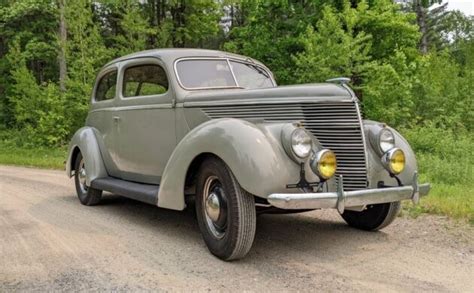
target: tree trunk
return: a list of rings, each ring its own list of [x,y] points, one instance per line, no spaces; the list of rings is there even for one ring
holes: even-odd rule
[[[59,26],[59,34],[60,46],[58,55],[59,69],[59,84],[61,92],[65,92],[66,90],[67,69],[66,56],[67,29],[66,25],[65,14],[65,10],[66,0],[58,0],[60,17]]]
[[[421,1],[417,1],[416,5],[416,9],[417,23],[419,27],[419,30],[421,34],[421,38],[419,46],[420,52],[424,55],[428,53],[427,22],[427,18],[426,20],[427,13],[424,7],[422,6]]]

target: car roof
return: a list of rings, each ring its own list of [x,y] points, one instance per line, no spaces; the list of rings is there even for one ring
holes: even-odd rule
[[[229,58],[233,58],[245,60],[262,65],[262,63],[249,57],[227,52],[215,50],[202,49],[182,48],[167,48],[165,49],[156,49],[148,50],[137,52],[117,58],[108,63],[103,67],[106,67],[115,63],[123,61],[137,58],[154,57],[158,57],[165,62],[173,62],[178,59],[182,58],[191,57],[200,57]]]

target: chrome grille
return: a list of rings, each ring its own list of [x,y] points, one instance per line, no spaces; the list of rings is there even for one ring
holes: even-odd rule
[[[228,117],[246,119],[258,118],[270,121],[298,121],[302,123],[304,127],[315,135],[324,147],[331,149],[335,152],[338,164],[336,175],[343,175],[344,181],[344,188],[347,190],[357,190],[367,188],[367,174],[364,141],[361,130],[361,122],[359,118],[358,108],[355,102],[348,101],[346,102],[323,102],[313,103],[279,104],[241,105],[209,106],[203,108],[204,112],[211,118],[223,118]]]

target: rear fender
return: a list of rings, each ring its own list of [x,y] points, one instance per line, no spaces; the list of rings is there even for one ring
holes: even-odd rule
[[[97,178],[102,178],[108,176],[100,151],[96,134],[97,130],[91,127],[83,127],[76,131],[76,132],[72,138],[69,146],[68,157],[66,165],[66,173],[71,178],[74,174],[74,166],[77,155],[80,151],[85,161],[85,167],[87,176],[86,178],[86,182],[89,186],[93,180]]]

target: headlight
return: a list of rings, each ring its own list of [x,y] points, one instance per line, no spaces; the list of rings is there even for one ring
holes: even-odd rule
[[[395,144],[395,138],[393,132],[386,128],[384,128],[380,131],[379,136],[379,146],[383,154],[384,153],[388,151],[393,148],[394,148]]]
[[[317,174],[320,178],[324,179],[328,179],[334,176],[337,167],[336,156],[332,151],[327,149],[323,149],[315,154],[310,162],[312,171]]]
[[[296,156],[300,158],[306,158],[310,154],[312,147],[312,142],[311,138],[307,133],[306,131],[300,128],[297,128],[292,132],[291,137],[291,147]]]
[[[405,155],[403,151],[398,148],[394,148],[386,152],[382,158],[383,165],[393,174],[396,175],[400,174],[404,169],[405,167]]]

